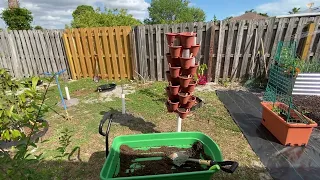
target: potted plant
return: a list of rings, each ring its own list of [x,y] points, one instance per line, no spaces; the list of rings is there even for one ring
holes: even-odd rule
[[[280,141],[283,145],[298,146],[307,145],[310,136],[312,131],[313,127],[317,127],[317,123],[316,123],[293,108],[282,102],[271,102],[265,101],[261,103],[263,109],[262,114],[262,124]]]
[[[206,85],[207,81],[207,77],[204,75],[204,71],[207,69],[207,65],[205,64],[201,64],[200,66],[199,64],[198,71],[198,75],[197,73],[198,79],[198,84],[201,85]]]

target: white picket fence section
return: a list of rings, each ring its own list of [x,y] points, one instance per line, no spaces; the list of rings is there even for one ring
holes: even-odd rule
[[[302,74],[298,74],[297,78],[295,80],[294,87],[292,93],[294,95],[313,95],[320,96],[320,73],[300,73]]]

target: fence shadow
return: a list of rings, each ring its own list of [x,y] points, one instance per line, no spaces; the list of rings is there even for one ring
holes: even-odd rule
[[[127,126],[130,130],[134,131],[138,131],[142,133],[160,133],[160,131],[155,130],[156,125],[150,122],[145,121],[144,119],[140,117],[136,117],[133,115],[128,113],[124,114],[121,112],[112,108],[111,109],[111,110],[107,112],[105,111],[101,111],[100,114],[103,115],[103,119],[107,118],[109,117],[105,117],[110,113],[113,114],[112,123],[114,124],[118,124],[122,126]]]

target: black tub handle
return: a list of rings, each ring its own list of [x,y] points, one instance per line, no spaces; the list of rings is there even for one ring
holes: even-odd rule
[[[109,152],[109,143],[108,139],[111,125],[112,121],[113,114],[111,113],[107,113],[102,117],[104,118],[100,121],[99,128],[99,134],[103,136],[105,136],[106,150],[106,157],[108,156]],[[105,132],[103,132],[103,127],[105,123],[109,119],[107,128]]]
[[[221,162],[214,162],[219,165],[221,170],[228,173],[232,173],[235,172],[235,171],[237,168],[239,164],[237,163],[239,162],[231,161],[225,161]],[[229,167],[226,167],[227,166]]]

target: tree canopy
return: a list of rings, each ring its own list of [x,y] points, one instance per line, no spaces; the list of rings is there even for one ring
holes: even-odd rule
[[[295,14],[299,12],[300,10],[300,8],[298,8],[294,7],[291,11],[287,12],[290,14]]]
[[[262,16],[269,17],[267,13],[262,13],[258,12],[253,9],[245,11],[245,13],[252,12],[258,14]]]
[[[43,27],[38,25],[33,28],[36,30],[43,30]]]
[[[132,15],[127,13],[127,10],[123,9],[117,10],[119,9],[107,9],[106,8],[104,12],[102,12],[98,9],[94,10],[91,6],[82,5],[77,7],[77,8],[73,13],[73,19],[71,23],[71,27],[74,28],[96,27],[100,27],[121,26],[128,26],[137,25],[141,24],[141,22],[133,17]]]
[[[13,8],[11,9],[6,9],[2,11],[1,16],[1,17],[4,21],[10,30],[27,30],[32,29],[31,22],[32,24],[33,19],[32,12],[25,8]]]
[[[202,9],[195,7],[189,7],[190,2],[187,0],[152,0],[149,9],[148,7],[149,14],[149,18],[144,20],[144,23],[149,24],[170,24],[175,23],[194,22],[198,22],[205,21],[205,17],[206,17],[205,13]]]

